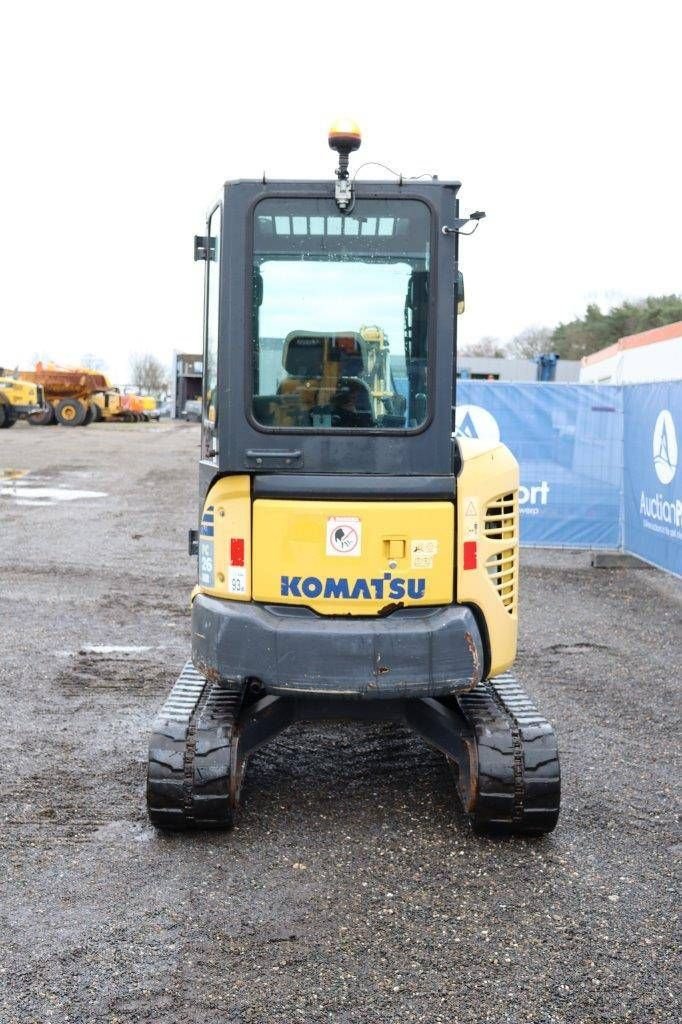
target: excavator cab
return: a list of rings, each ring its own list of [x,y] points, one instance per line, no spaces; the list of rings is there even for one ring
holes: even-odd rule
[[[510,673],[516,653],[518,582],[518,465],[503,444],[454,436],[453,405],[458,304],[463,298],[458,252],[460,230],[470,219],[459,217],[459,182],[430,179],[350,182],[347,157],[361,142],[352,123],[331,132],[329,142],[340,155],[336,181],[229,181],[208,215],[206,233],[195,238],[195,258],[205,265],[204,367],[199,520],[190,534],[190,551],[198,556],[198,579],[192,598],[192,655],[154,724],[149,757],[148,804],[151,819],[159,828],[230,827],[239,811],[242,782],[249,754],[296,720],[330,718],[395,721],[416,731],[455,766],[458,802],[478,830],[529,834],[550,831],[558,818],[559,776],[555,735]]]

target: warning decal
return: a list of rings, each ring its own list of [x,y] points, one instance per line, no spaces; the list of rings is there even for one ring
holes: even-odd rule
[[[433,560],[438,551],[438,541],[435,539],[421,539],[411,541],[411,562],[412,568],[433,568]]]
[[[477,499],[470,499],[465,506],[464,518],[463,523],[465,536],[470,539],[477,537],[478,531],[478,504]]]
[[[362,530],[360,518],[355,517],[331,517],[327,520],[326,537],[326,554],[334,556],[361,556],[361,542]]]

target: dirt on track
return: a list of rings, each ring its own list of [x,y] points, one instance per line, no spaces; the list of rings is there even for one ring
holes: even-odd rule
[[[196,567],[186,554],[187,529],[196,522],[198,428],[164,423],[36,429],[22,423],[0,434],[0,606],[2,751],[0,857],[0,1021],[4,1024],[189,1024],[416,1022],[526,1024],[679,1021],[679,831],[679,686],[682,669],[682,596],[680,582],[653,569],[593,570],[583,553],[523,552],[519,676],[559,733],[564,786],[558,831],[542,841],[495,841],[474,836],[461,815],[444,760],[398,727],[327,724],[294,727],[253,757],[246,775],[244,817],[232,834],[159,835],[148,825],[144,807],[146,745],[151,719],[189,653],[189,594]],[[2,470],[30,470],[9,483]],[[98,493],[64,500],[64,490]]]

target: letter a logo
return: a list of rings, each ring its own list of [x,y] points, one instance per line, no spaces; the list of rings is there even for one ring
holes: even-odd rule
[[[471,416],[470,412],[467,412],[458,427],[458,435],[473,438],[478,438],[478,434],[476,430],[475,425]]]
[[[667,485],[672,481],[676,473],[678,458],[678,447],[675,426],[670,410],[665,409],[660,412],[655,425],[653,436],[653,458],[655,471],[661,483]]]
[[[470,404],[463,404],[455,409],[455,436],[458,437],[497,442],[500,440],[500,431],[497,422],[491,413],[481,406]]]

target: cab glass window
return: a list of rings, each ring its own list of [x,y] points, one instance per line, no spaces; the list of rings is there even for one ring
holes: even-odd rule
[[[260,201],[254,212],[253,297],[253,417],[263,426],[283,429],[384,431],[418,429],[426,423],[429,406],[428,297],[430,253],[430,213],[426,204],[413,200],[357,200],[350,213],[342,216],[332,199],[271,199]]]
[[[203,368],[204,374],[202,428],[203,454],[205,458],[215,457],[216,447],[217,412],[217,368],[218,346],[219,309],[220,254],[221,250],[221,208],[217,207],[210,216],[208,224],[208,238],[209,236],[206,287],[205,347]]]

